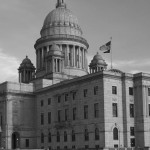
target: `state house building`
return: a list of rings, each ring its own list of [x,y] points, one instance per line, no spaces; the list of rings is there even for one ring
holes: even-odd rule
[[[41,36],[35,43],[36,57],[36,69],[27,55],[18,68],[19,76],[19,82],[5,82],[0,84],[0,147],[8,149],[14,149],[18,148],[25,149],[38,149],[42,148],[57,149],[101,148],[126,147],[150,147],[150,74],[141,73],[133,74],[125,73],[119,70],[115,69],[108,70],[106,61],[97,53],[88,65],[87,54],[89,46],[87,41],[83,36],[82,30],[75,15],[68,9],[64,0],[58,0],[55,9],[50,12],[45,19],[43,26],[40,32]],[[88,72],[88,66],[90,71]]]

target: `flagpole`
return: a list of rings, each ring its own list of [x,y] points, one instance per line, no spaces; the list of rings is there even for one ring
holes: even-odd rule
[[[111,55],[111,70],[113,68],[112,61],[112,37],[110,37],[111,43],[110,49]]]

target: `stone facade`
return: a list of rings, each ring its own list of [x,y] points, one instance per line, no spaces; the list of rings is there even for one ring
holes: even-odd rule
[[[49,13],[45,20],[41,33],[41,37],[35,42],[36,56],[36,74],[35,68],[28,57],[23,60],[19,68],[19,83],[7,82],[0,84],[0,147],[8,149],[14,149],[18,148],[25,149],[38,149],[42,148],[57,149],[94,148],[105,149],[119,147],[124,149],[128,147],[148,149],[150,145],[150,75],[142,73],[134,74],[128,74],[116,69],[107,70],[107,65],[104,59],[97,53],[89,65],[90,73],[88,73],[87,66],[87,52],[89,46],[87,42],[82,36],[82,31],[78,23],[77,19],[67,7],[64,0],[57,0],[56,9]]]

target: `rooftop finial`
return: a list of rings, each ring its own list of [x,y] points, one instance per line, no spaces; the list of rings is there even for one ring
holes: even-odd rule
[[[65,7],[66,9],[66,5],[65,0],[57,0],[56,8],[61,7]]]

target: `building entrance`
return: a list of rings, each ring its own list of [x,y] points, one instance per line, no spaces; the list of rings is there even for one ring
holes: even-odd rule
[[[18,132],[14,132],[12,135],[12,149],[15,149],[20,147],[20,136]]]

